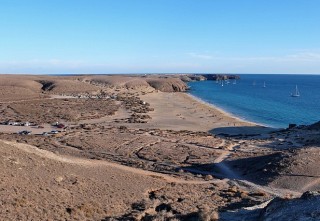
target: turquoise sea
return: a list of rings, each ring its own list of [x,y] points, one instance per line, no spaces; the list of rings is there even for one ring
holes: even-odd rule
[[[287,127],[289,123],[294,123],[300,125],[305,125],[320,121],[320,75],[284,75],[262,74],[242,74],[239,81],[229,80],[229,83],[223,81],[223,87],[221,82],[211,81],[201,81],[187,83],[190,87],[190,94],[206,102],[214,105],[242,119],[269,126],[278,128]],[[291,94],[295,92],[296,86],[297,85],[300,95],[299,97],[292,97]]]

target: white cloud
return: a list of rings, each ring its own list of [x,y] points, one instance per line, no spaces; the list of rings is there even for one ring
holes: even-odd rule
[[[210,60],[214,59],[214,56],[207,54],[202,54],[191,52],[189,53],[187,53],[187,55],[193,57],[193,58],[197,58],[206,60]]]
[[[220,56],[214,56],[216,57],[210,56],[211,61],[212,60],[221,61],[229,61],[258,62],[262,61],[275,62],[306,62],[308,61],[313,62],[317,61],[320,62],[320,53],[310,52],[300,52],[298,53],[285,55],[279,56],[264,56],[248,57],[242,56],[244,57],[230,57],[224,56],[226,57]]]
[[[289,59],[295,60],[312,61],[320,61],[320,53],[308,52],[300,52],[302,53],[298,53],[286,56],[288,60]]]
[[[316,73],[320,74],[320,52],[313,50],[303,50],[277,56],[225,56],[220,52],[211,53],[213,52],[196,53],[192,52],[183,54],[185,56],[173,56],[160,59],[143,60],[135,59],[132,61],[124,59],[120,59],[112,62],[108,61],[104,62],[93,62],[77,60],[47,59],[34,59],[22,61],[0,61],[0,73],[18,73],[41,74],[55,74],[64,73],[68,74],[105,73],[158,73],[162,72],[166,73],[179,72],[216,72],[239,73]]]

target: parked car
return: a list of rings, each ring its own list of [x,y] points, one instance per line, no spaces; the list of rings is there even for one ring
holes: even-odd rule
[[[61,129],[65,128],[65,125],[63,124],[59,124],[58,123],[57,128],[61,128]]]
[[[23,135],[29,135],[33,132],[25,130],[23,131],[18,132],[18,134]]]
[[[56,130],[53,130],[49,133],[54,134],[58,134],[60,132]]]

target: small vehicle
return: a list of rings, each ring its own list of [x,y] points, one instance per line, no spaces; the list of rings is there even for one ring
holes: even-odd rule
[[[18,132],[18,134],[23,135],[29,135],[33,132],[25,130],[23,131]]]
[[[54,134],[58,134],[60,132],[56,130],[53,130],[49,133]]]

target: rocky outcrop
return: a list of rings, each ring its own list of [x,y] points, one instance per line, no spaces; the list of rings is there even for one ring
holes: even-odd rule
[[[181,75],[180,78],[183,82],[192,82],[193,80],[187,75]]]
[[[308,126],[307,129],[312,130],[320,130],[320,121],[318,122],[317,122]]]
[[[239,75],[235,75],[221,74],[205,74],[201,75],[204,76],[204,77],[208,79],[206,80],[220,80],[235,79],[240,79],[240,76]]]
[[[187,90],[187,86],[179,77],[159,75],[151,76],[143,76],[139,75],[135,76],[117,75],[110,76],[108,75],[103,76],[89,76],[82,80],[88,83],[102,87],[115,88],[122,89],[120,88],[142,91],[149,91],[158,90],[164,92],[182,92]]]
[[[188,87],[187,86],[180,78],[149,78],[151,79],[146,79],[150,86],[156,89],[157,90],[164,92],[182,92],[186,91]]]
[[[320,192],[306,192],[299,198],[293,199],[287,200],[289,199],[283,199],[277,198],[273,200],[261,211],[260,220],[268,221],[275,220],[279,221],[296,220],[320,220]]]
[[[207,78],[201,75],[190,75],[189,78],[194,81],[202,81],[207,80]]]
[[[40,88],[44,91],[49,91],[53,90],[54,86],[55,88],[55,83],[54,81],[44,80],[38,80],[40,81],[36,81],[39,82],[41,85],[42,83],[42,88]]]
[[[200,81],[204,81],[208,79],[207,78],[201,75],[197,74],[189,74],[185,75],[180,75],[180,79],[184,82]]]

